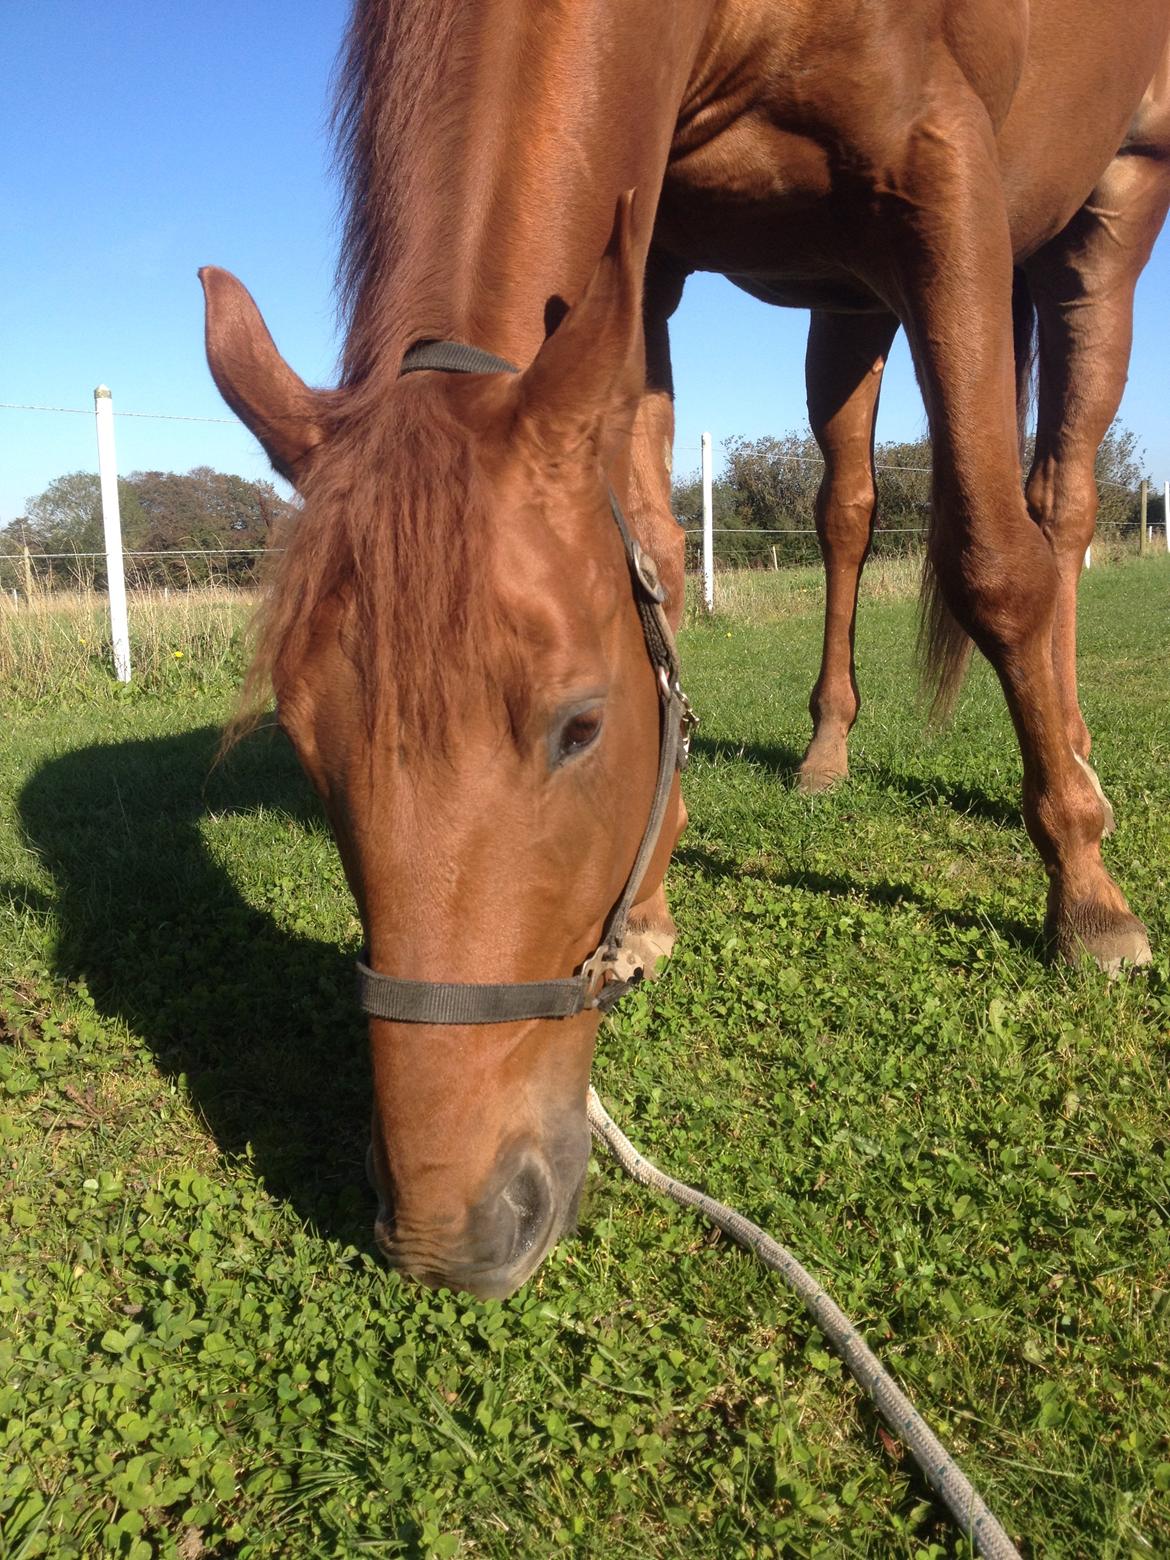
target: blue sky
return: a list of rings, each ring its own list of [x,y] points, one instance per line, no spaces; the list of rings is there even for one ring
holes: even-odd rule
[[[0,55],[6,66],[0,105],[0,143],[5,149],[0,222],[0,402],[91,408],[93,387],[108,383],[118,410],[226,417],[204,363],[198,265],[211,262],[234,270],[253,291],[285,356],[310,383],[331,383],[337,355],[332,279],[336,247],[336,190],[330,174],[327,122],[332,67],[349,8],[346,0],[209,0],[195,8],[156,0],[108,0],[103,8],[71,0],[0,4]],[[802,368],[806,316],[757,304],[716,277],[693,278],[673,324],[680,472],[698,465],[699,434],[756,436],[805,426]],[[1164,234],[1139,289],[1134,356],[1121,418],[1137,432],[1156,482],[1170,478],[1170,431],[1166,387],[1170,343],[1170,238]],[[9,522],[56,475],[96,464],[93,417],[0,410],[0,525]],[[264,456],[240,426],[122,418],[117,423],[119,469],[187,469],[201,463],[254,476],[269,474]],[[925,420],[905,350],[900,344],[887,374],[878,437],[917,437]]]

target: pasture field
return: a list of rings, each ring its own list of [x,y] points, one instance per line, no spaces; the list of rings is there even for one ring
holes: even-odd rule
[[[14,616],[0,620],[4,741],[0,753],[0,1163],[7,1247],[0,1275],[0,1556],[251,1556],[946,1557],[970,1552],[775,1275],[594,1158],[579,1228],[512,1301],[483,1303],[406,1286],[378,1264],[362,1167],[369,1100],[364,1028],[351,996],[358,929],[321,815],[281,739],[262,730],[216,767],[216,738],[242,667],[237,625],[226,607],[205,634],[161,618],[140,684],[117,690],[70,619],[56,659],[14,649]],[[615,1118],[650,1157],[760,1221],[824,1280],[954,1451],[1027,1556],[1121,1559],[1170,1554],[1170,841],[1169,560],[1095,569],[1083,586],[1083,699],[1120,827],[1105,854],[1155,939],[1155,966],[1117,980],[1041,962],[1042,872],[1018,819],[1018,754],[996,685],[978,665],[949,729],[927,733],[912,693],[913,600],[895,581],[866,601],[858,636],[864,707],[848,785],[812,802],[791,790],[821,636],[814,576],[750,581],[750,608],[685,630],[687,684],[704,720],[685,783],[692,820],[671,872],[681,943],[664,978],[630,997],[601,1034],[594,1080]]]

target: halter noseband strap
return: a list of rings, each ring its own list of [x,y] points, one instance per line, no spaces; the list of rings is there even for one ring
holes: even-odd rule
[[[646,828],[622,894],[607,919],[600,944],[575,976],[534,982],[485,984],[414,981],[379,974],[358,960],[358,999],[366,1014],[389,1021],[461,1025],[572,1017],[586,1010],[606,1011],[644,975],[644,963],[625,944],[630,910],[657,843],[668,804],[675,770],[685,765],[691,732],[698,721],[679,682],[679,662],[673,634],[663,609],[665,594],[653,559],[640,548],[610,488],[610,508],[629,563],[633,591],[648,654],[655,671],[660,700],[660,758],[655,791]],[[515,365],[475,347],[459,343],[435,341],[416,345],[404,355],[401,374],[430,370],[469,373],[517,372]]]

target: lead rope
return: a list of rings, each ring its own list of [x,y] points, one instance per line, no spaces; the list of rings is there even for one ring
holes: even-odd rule
[[[641,551],[611,490],[609,503],[636,583],[635,598],[649,655],[660,686],[662,718],[660,766],[649,823],[626,886],[607,923],[600,946],[586,962],[581,977],[537,983],[482,986],[407,981],[381,976],[358,961],[361,1006],[377,1017],[434,1023],[497,1022],[531,1016],[569,1016],[586,1006],[586,987],[609,972],[617,975],[609,995],[614,999],[632,983],[620,965],[629,909],[656,843],[677,763],[684,763],[695,718],[679,683],[677,651],[662,605],[665,597],[652,559]],[[696,1210],[779,1273],[793,1289],[889,1425],[906,1442],[921,1471],[946,1504],[963,1533],[988,1560],[1021,1560],[1019,1553],[963,1473],[843,1313],[788,1251],[739,1213],[658,1170],[637,1152],[604,1110],[593,1087],[588,1088],[588,1118],[594,1134],[633,1178]],[[414,346],[404,357],[400,373],[434,370],[466,373],[517,372],[515,365],[475,347],[448,341],[427,341]],[[591,1005],[605,1008],[611,1004],[596,999]]]
[[[842,1311],[800,1263],[761,1228],[731,1208],[668,1175],[646,1160],[632,1145],[606,1112],[593,1086],[588,1089],[588,1120],[594,1136],[638,1183],[666,1194],[680,1205],[694,1209],[777,1272],[793,1290],[891,1429],[904,1441],[925,1478],[946,1505],[963,1535],[986,1560],[1022,1560],[1018,1550],[960,1468]]]

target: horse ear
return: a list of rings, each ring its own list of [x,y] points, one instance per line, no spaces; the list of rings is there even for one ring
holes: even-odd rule
[[[631,189],[620,197],[609,242],[579,300],[570,308],[521,377],[521,415],[542,445],[563,451],[597,435],[606,418],[632,402],[642,388],[641,334],[642,276],[634,238],[634,194]]]
[[[324,436],[322,411],[325,396],[308,388],[282,358],[251,295],[233,275],[216,267],[203,267],[199,272],[205,299],[206,354],[213,377],[224,399],[261,443],[277,471],[295,485],[298,466]]]

